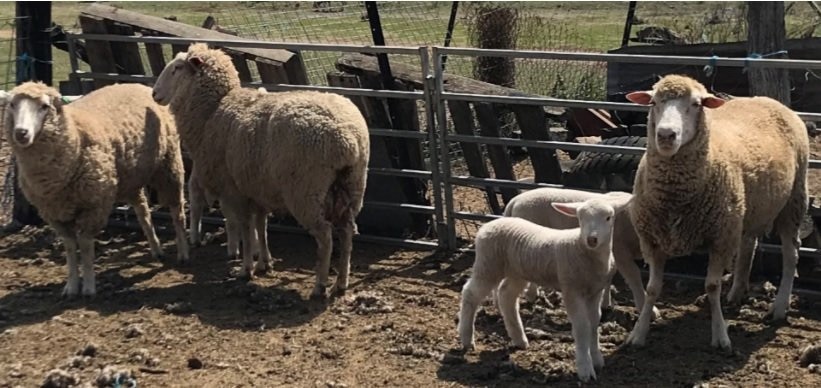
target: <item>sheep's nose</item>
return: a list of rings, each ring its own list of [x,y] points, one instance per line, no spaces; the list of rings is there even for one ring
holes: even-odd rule
[[[658,142],[665,143],[672,143],[676,138],[676,133],[670,128],[658,128],[656,134]]]
[[[587,242],[588,246],[593,247],[595,247],[597,244],[598,240],[596,236],[588,236],[587,238]]]
[[[27,144],[30,140],[30,135],[28,130],[24,128],[19,128],[19,127],[14,129],[14,138],[18,143],[23,144]]]

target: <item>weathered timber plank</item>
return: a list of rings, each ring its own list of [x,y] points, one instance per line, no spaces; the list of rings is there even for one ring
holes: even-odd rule
[[[146,43],[145,46],[146,52],[148,59],[149,64],[153,76],[159,76],[159,75],[165,67],[166,63],[162,46],[163,45],[151,43]]]
[[[544,111],[540,107],[517,105],[511,107],[516,117],[523,138],[529,140],[539,140],[546,141],[550,140]],[[562,175],[560,165],[555,150],[551,149],[527,148],[534,170],[535,177],[535,181],[539,183],[553,183],[560,184]]]
[[[190,38],[232,40],[237,39],[235,36],[221,32],[190,25],[121,9],[101,4],[91,4],[83,10],[81,14],[130,25],[141,32],[154,33],[160,35]],[[287,50],[250,48],[227,48],[216,45],[229,53],[241,54],[248,60],[264,59],[268,61],[282,64],[286,79],[283,83],[306,84],[307,80],[304,63],[299,55]],[[176,53],[187,49],[187,45],[172,45],[172,51]]]
[[[258,57],[255,61],[262,83],[289,83],[288,76],[283,64],[267,60]]]
[[[138,44],[133,42],[109,42],[114,61],[118,68],[118,72],[123,74],[140,75],[144,75],[145,71],[140,53],[140,48]],[[106,21],[106,30],[111,34],[131,36],[135,34],[131,26],[111,21]]]
[[[498,116],[495,111],[493,105],[486,103],[474,103],[473,106],[476,113],[480,129],[480,135],[490,137],[500,137],[501,131],[499,125]],[[512,180],[516,180],[512,165],[510,156],[505,146],[489,145],[487,147],[491,162],[497,179]],[[501,188],[502,196],[506,204],[520,192],[516,189],[510,188]]]
[[[468,102],[462,101],[448,101],[447,106],[451,114],[454,130],[457,134],[471,136],[475,136],[473,115]],[[459,142],[460,146],[471,176],[482,178],[490,178],[483,154],[479,144],[473,143]],[[491,211],[495,214],[501,214],[502,210],[497,198],[496,191],[493,187],[488,186],[486,190],[486,194]]]
[[[116,73],[117,69],[115,63],[111,59],[113,55],[109,42],[91,40],[86,42],[86,47],[88,54],[90,67],[93,72],[112,73]],[[106,34],[108,33],[103,19],[86,15],[80,15],[79,20],[83,32],[90,34]],[[98,79],[94,81],[95,88],[99,88],[116,83],[112,80],[108,80]]]

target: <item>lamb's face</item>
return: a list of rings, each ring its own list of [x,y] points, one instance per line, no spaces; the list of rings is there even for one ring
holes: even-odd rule
[[[595,250],[605,246],[609,246],[612,237],[615,215],[624,210],[633,196],[627,195],[620,195],[601,199],[591,199],[584,202],[566,203],[552,203],[553,208],[565,215],[578,218],[580,226],[580,239],[582,244],[588,249]]]
[[[658,93],[651,91],[634,92],[627,95],[628,100],[638,104],[651,106],[648,116],[648,141],[659,154],[669,157],[675,155],[683,145],[688,144],[697,134],[699,130],[699,124],[704,108],[716,108],[722,105],[725,101],[707,93],[696,91],[680,96],[670,96],[664,93]]]
[[[163,69],[153,87],[152,96],[155,101],[161,105],[169,105],[172,101],[178,91],[187,87],[195,76],[197,70],[194,66],[198,59],[188,58],[187,52],[181,52]]]
[[[12,139],[14,143],[21,148],[27,148],[33,144],[37,136],[42,130],[44,122],[50,113],[55,112],[60,103],[58,98],[46,95],[43,95],[36,98],[28,95],[9,93],[4,93],[0,98],[6,104],[4,124],[7,138]]]

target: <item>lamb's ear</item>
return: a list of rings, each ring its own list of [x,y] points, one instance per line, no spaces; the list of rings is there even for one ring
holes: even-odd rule
[[[577,211],[581,204],[582,203],[551,203],[551,206],[558,212],[567,216],[573,217],[577,217]]]
[[[628,206],[633,198],[632,194],[627,193],[623,193],[619,195],[608,195],[608,202],[613,208],[615,213],[617,214],[627,209]]]
[[[638,91],[629,93],[625,96],[631,102],[642,105],[650,105],[654,93],[651,89],[650,91]]]
[[[711,94],[706,95],[708,96],[702,98],[702,106],[713,109],[721,106],[727,101]]]

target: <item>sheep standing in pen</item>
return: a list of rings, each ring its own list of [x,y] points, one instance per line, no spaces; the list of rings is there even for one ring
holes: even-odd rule
[[[475,240],[476,255],[471,276],[462,289],[458,329],[462,346],[467,349],[474,347],[474,322],[479,305],[493,290],[498,288],[498,306],[503,318],[506,330],[515,347],[526,348],[528,344],[519,313],[518,299],[528,282],[559,289],[571,324],[575,344],[577,376],[583,381],[597,378],[595,369],[603,367],[604,363],[599,344],[598,326],[601,316],[600,303],[613,269],[612,240],[614,217],[626,207],[631,199],[627,196],[608,198],[597,198],[575,203],[551,203],[552,207],[562,214],[578,218],[580,226],[572,229],[557,229],[547,228],[518,217],[505,217],[488,222],[478,230]]]
[[[580,202],[595,198],[609,199],[623,196],[627,198],[631,197],[631,193],[621,192],[613,192],[602,194],[578,190],[550,188],[538,188],[521,193],[513,198],[505,207],[504,216],[524,218],[539,225],[555,229],[570,229],[579,227],[578,220],[567,216],[552,207],[552,203],[561,203]],[[641,258],[639,240],[628,214],[624,212],[616,215],[613,236],[613,254],[616,268],[622,275],[633,295],[636,309],[640,312],[644,304],[646,294],[642,282],[640,269],[634,261]],[[609,285],[605,290],[601,305],[603,309],[612,308],[612,299]],[[531,301],[535,300],[538,285],[532,283],[527,289],[526,298]],[[608,285],[612,282],[613,271]],[[654,310],[654,315],[658,314],[658,310]]]
[[[722,271],[735,260],[733,283],[727,299],[737,303],[747,291],[753,255],[758,237],[775,229],[782,243],[783,264],[780,287],[769,313],[776,319],[784,319],[789,303],[798,256],[800,226],[808,206],[807,177],[809,147],[807,129],[797,114],[777,101],[766,97],[736,98],[726,102],[708,93],[703,85],[686,76],[668,75],[657,82],[652,90],[629,93],[627,97],[635,103],[652,106],[648,116],[648,146],[637,171],[630,214],[639,237],[643,256],[649,264],[650,272],[645,305],[626,343],[639,346],[644,344],[649,328],[651,309],[661,292],[665,260],[705,250],[709,255],[705,288],[711,307],[712,346],[728,350],[732,347],[721,309],[720,296]]]
[[[249,241],[255,230],[263,231],[258,238],[264,242],[266,217],[252,217],[253,214],[287,211],[317,240],[319,261],[313,296],[325,295],[328,280],[333,230],[339,232],[340,256],[335,292],[347,290],[353,234],[356,230],[355,219],[362,207],[369,156],[369,134],[364,117],[349,99],[335,94],[315,92],[293,92],[265,93],[241,87],[238,74],[228,55],[218,49],[210,49],[204,44],[192,44],[186,52],[179,53],[161,73],[154,87],[154,98],[160,104],[169,105],[178,122],[181,139],[201,173],[203,187],[219,196],[222,209],[236,216],[242,241]],[[254,249],[243,249],[242,275],[252,276]],[[271,260],[265,246],[256,265],[256,270],[267,270]]]
[[[180,262],[187,261],[189,252],[185,232],[184,200],[183,196],[184,172],[178,136],[173,119],[167,109],[158,105],[152,100],[150,88],[137,84],[123,84],[104,87],[64,106],[57,91],[39,82],[27,82],[16,87],[2,97],[7,103],[4,126],[18,165],[20,187],[23,193],[62,240],[67,254],[68,279],[62,295],[72,297],[81,292],[86,296],[95,296],[94,251],[94,237],[106,224],[115,202],[123,201],[132,205],[155,258],[161,258],[163,251],[154,230],[144,188],[149,185],[157,192],[160,203],[169,207],[176,234],[177,256]],[[83,282],[80,291],[78,249],[82,260]]]

